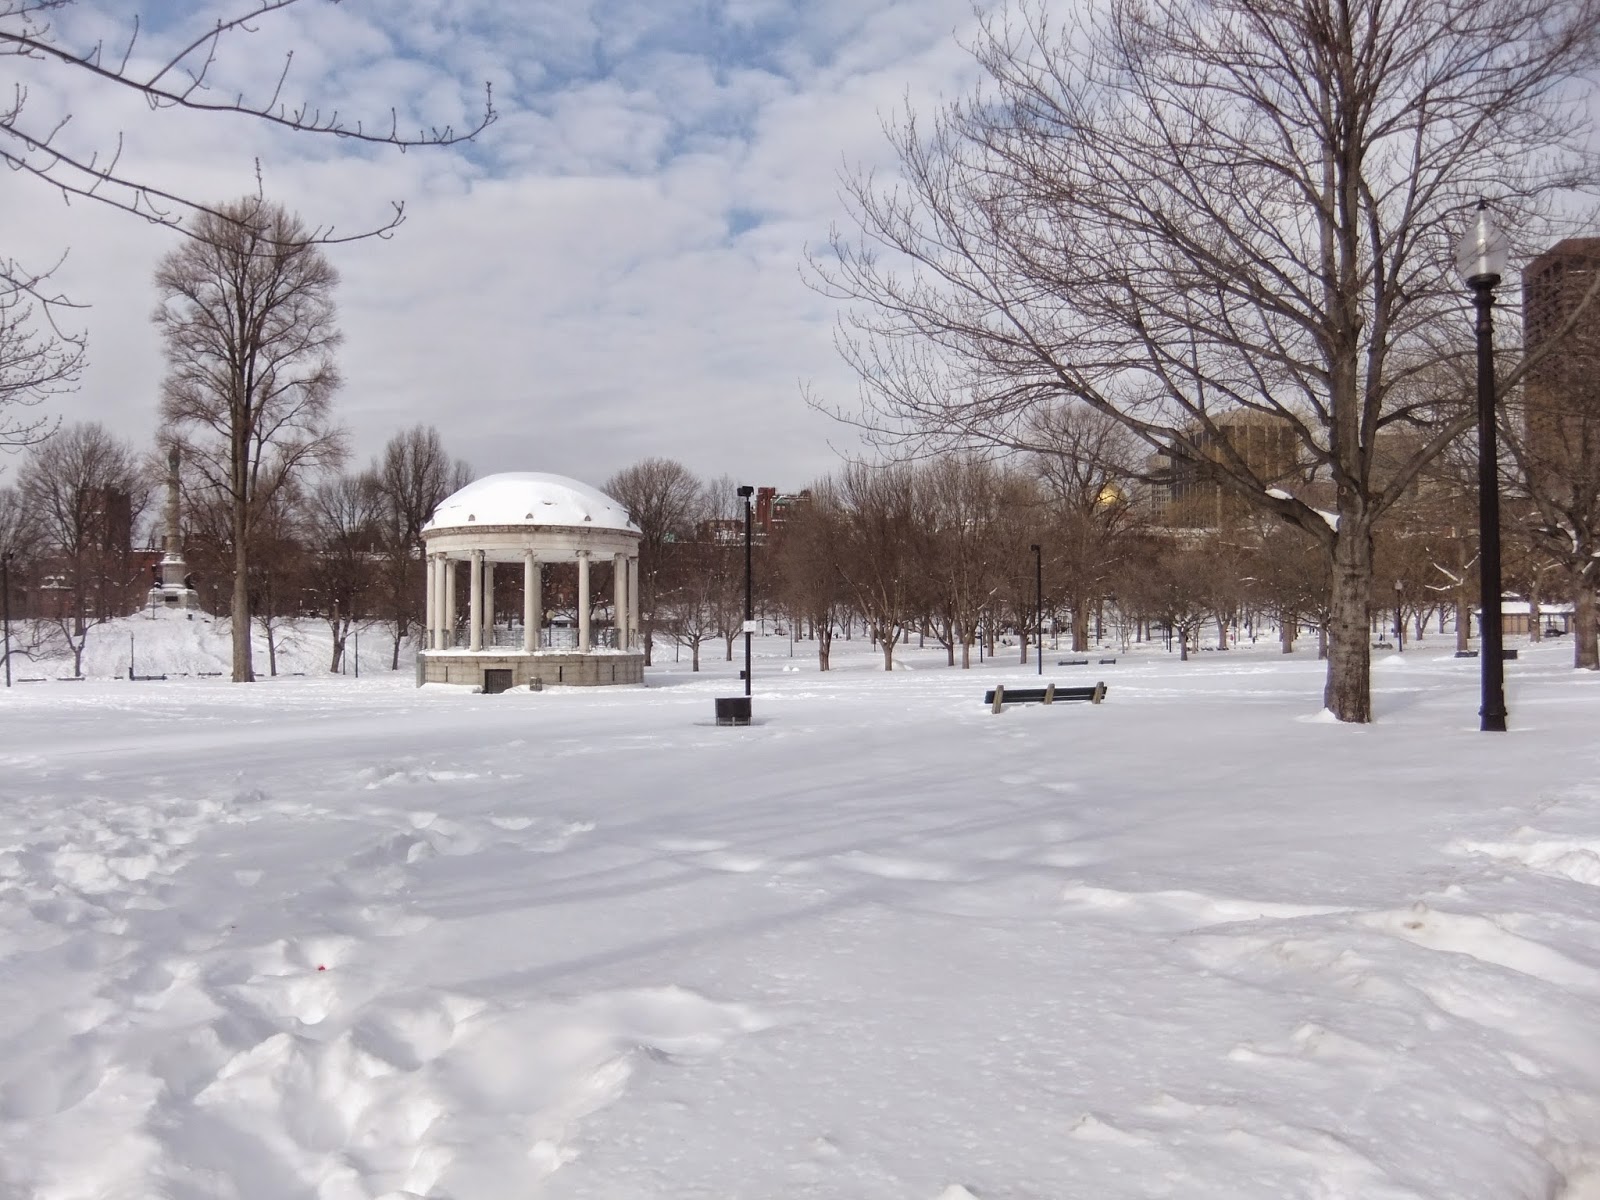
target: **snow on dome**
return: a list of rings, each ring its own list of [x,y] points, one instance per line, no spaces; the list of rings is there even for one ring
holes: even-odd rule
[[[622,504],[596,489],[571,478],[554,474],[530,472],[509,472],[486,476],[460,489],[439,504],[424,531],[481,526],[534,525],[543,526],[571,526],[639,533]]]

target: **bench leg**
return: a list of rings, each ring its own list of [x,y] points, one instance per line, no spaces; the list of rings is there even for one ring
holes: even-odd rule
[[[992,704],[992,713],[997,714],[1001,713],[1003,702],[1003,685],[997,683],[994,690],[994,698]]]
[[[1047,685],[1043,699],[1043,703],[1047,705],[1053,704],[1053,700],[1055,687],[1053,682]]]
[[[1092,703],[1097,704],[1101,703],[1106,692],[1106,687],[1103,681],[1096,684],[1094,693],[1092,697]]]

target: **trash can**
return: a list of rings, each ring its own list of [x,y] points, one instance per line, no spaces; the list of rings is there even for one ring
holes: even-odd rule
[[[751,698],[747,696],[715,698],[716,721],[717,725],[751,725]]]

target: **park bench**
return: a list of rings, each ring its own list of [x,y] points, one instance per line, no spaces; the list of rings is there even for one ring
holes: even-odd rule
[[[1089,664],[1088,658],[1077,658],[1079,659],[1058,660],[1058,666],[1084,666]]]
[[[1006,704],[1029,703],[1052,704],[1058,702],[1086,701],[1096,704],[1101,703],[1108,689],[1103,681],[1095,685],[1084,687],[1058,687],[1054,684],[1029,688],[997,686],[985,694],[985,703],[991,705],[991,712],[1000,713]]]

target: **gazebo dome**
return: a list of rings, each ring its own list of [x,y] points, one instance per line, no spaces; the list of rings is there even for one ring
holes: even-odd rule
[[[490,526],[547,526],[640,533],[622,505],[612,498],[582,482],[556,474],[536,472],[509,472],[485,476],[463,487],[440,503],[423,532]]]

